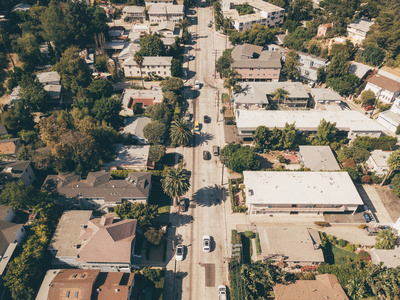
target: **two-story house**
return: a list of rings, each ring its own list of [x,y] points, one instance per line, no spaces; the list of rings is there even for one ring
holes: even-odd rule
[[[280,54],[272,51],[266,51],[260,46],[248,44],[241,45],[237,45],[232,51],[231,54],[233,61],[231,65],[240,75],[242,81],[265,81],[278,82],[279,80],[281,68],[281,58]]]
[[[92,209],[106,212],[112,211],[114,206],[127,202],[136,202],[147,203],[151,188],[151,173],[143,172],[131,172],[125,180],[117,180],[111,179],[111,173],[104,171],[97,172],[90,172],[85,180],[82,180],[80,176],[72,173],[60,173],[57,175],[48,175],[44,183],[44,187],[52,186],[56,188],[62,199],[81,207],[83,209]]]
[[[378,100],[386,104],[392,103],[400,94],[400,81],[397,81],[390,78],[382,75],[378,73],[367,79],[367,83],[364,90],[371,90],[375,95]]]
[[[44,88],[48,93],[53,104],[61,104],[62,99],[61,98],[61,89],[62,91],[61,80],[60,75],[56,72],[44,72],[37,75],[38,82],[39,81],[44,87]]]
[[[26,186],[31,186],[36,179],[34,172],[31,166],[31,161],[0,161],[0,171],[4,178],[4,183],[3,180],[0,180],[0,186],[6,182],[16,180],[22,180]]]
[[[354,21],[347,25],[347,33],[348,37],[352,38],[356,43],[361,44],[361,43],[366,37],[370,29],[370,27],[375,23],[371,20],[363,19],[358,19]]]
[[[148,11],[149,21],[151,23],[160,23],[164,21],[170,21],[176,23],[178,23],[183,20],[184,16],[184,6],[182,5],[164,4],[158,4],[156,5],[151,5]]]
[[[328,32],[332,30],[333,26],[333,23],[326,23],[328,24],[323,24],[319,25],[317,33],[317,37],[325,37]]]
[[[143,22],[145,19],[145,7],[141,6],[125,6],[122,11],[123,17],[125,19],[129,19],[129,21],[134,21]]]
[[[390,109],[380,113],[377,120],[379,123],[392,132],[395,133],[400,124],[400,97],[397,97],[394,102],[391,108]]]
[[[153,74],[158,76],[163,77],[171,76],[171,62],[174,57],[168,56],[162,56],[152,57],[144,56],[141,70],[135,61],[133,57],[127,59],[123,62],[123,66],[125,77],[140,77],[142,73],[143,77],[144,76]]]
[[[156,26],[152,26],[152,33],[156,33],[162,36],[161,39],[163,41],[164,45],[168,47],[175,43],[175,38],[178,37],[182,37],[182,33],[180,28],[175,23],[171,21],[163,21]]]
[[[329,60],[324,58],[317,57],[317,56],[300,52],[298,52],[298,56],[299,68],[301,75],[302,78],[308,81],[311,81],[316,82],[317,80],[317,72],[318,68],[322,67],[326,68],[329,62]]]
[[[59,268],[70,267],[74,267],[84,269],[99,269],[103,272],[131,272],[131,268],[140,262],[140,255],[135,247],[136,241],[136,231],[137,219],[114,220],[114,216],[104,215],[100,218],[92,218],[92,211],[78,210],[64,212],[57,226],[48,248],[53,256],[52,265]]]

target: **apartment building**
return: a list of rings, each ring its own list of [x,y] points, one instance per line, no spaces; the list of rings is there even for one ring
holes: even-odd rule
[[[174,57],[166,56],[149,57],[145,56],[143,58],[142,71],[142,75],[145,76],[152,74],[157,75],[163,77],[171,76],[171,62]],[[123,62],[123,66],[125,77],[140,77],[141,75],[140,69],[132,57]]]

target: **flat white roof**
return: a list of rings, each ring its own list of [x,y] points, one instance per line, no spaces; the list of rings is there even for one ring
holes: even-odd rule
[[[259,110],[255,111],[238,109],[236,112],[236,121],[238,129],[254,129],[262,125],[272,129],[275,127],[280,128],[284,128],[286,123],[293,124],[294,122],[297,129],[302,130],[316,131],[322,119],[332,123],[336,121],[336,128],[340,130],[346,130],[368,132],[384,132],[386,129],[374,120],[367,117],[357,111],[323,111],[319,110],[299,111],[287,111]]]
[[[245,171],[243,173],[246,192],[246,202],[249,204],[283,204],[314,205],[362,205],[363,202],[356,188],[347,172],[316,172],[256,171]]]
[[[400,247],[397,246],[395,249],[391,250],[380,249],[372,248],[370,252],[372,261],[374,264],[378,264],[382,261],[384,265],[389,268],[395,268],[400,266]]]
[[[371,158],[375,161],[376,165],[380,167],[387,167],[387,161],[389,157],[393,152],[394,151],[383,151],[379,149],[378,149],[370,152],[370,154]]]
[[[119,166],[126,169],[135,168],[141,168],[145,169],[147,164],[149,151],[150,147],[149,145],[127,145],[117,144],[116,149],[117,156],[116,156],[115,160],[104,164],[104,166],[109,167]]]
[[[339,93],[327,89],[315,88],[316,89],[311,89],[311,92],[313,96],[315,101],[319,102],[320,101],[342,101],[342,99]]]

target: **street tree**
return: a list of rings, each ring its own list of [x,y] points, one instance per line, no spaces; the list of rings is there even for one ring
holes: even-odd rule
[[[79,56],[78,53],[79,49],[75,47],[70,47],[63,53],[61,58],[59,62],[55,65],[55,70],[60,74],[63,87],[75,93],[81,88],[86,88],[90,84],[91,80],[91,72],[89,68],[84,59]]]
[[[237,71],[233,69],[228,69],[230,70],[226,72],[227,77],[224,82],[223,86],[228,89],[229,93],[229,99],[231,99],[233,93],[235,92],[239,92],[241,91],[241,87],[238,83],[240,76],[240,75]],[[228,102],[231,103],[231,101]]]
[[[181,78],[182,76],[182,64],[181,60],[177,59],[172,59],[171,62],[171,76]]]
[[[392,152],[387,160],[387,166],[389,167],[389,171],[386,174],[382,182],[381,181],[381,186],[383,186],[383,185],[387,179],[391,176],[393,172],[400,169],[400,150],[397,150]]]
[[[148,204],[140,203],[136,203],[124,202],[124,203],[115,207],[114,211],[120,218],[125,219],[137,219],[140,226],[145,227],[151,226],[154,222],[155,219],[159,216],[158,207],[157,205]]]
[[[193,136],[191,129],[189,125],[186,121],[182,119],[179,119],[173,122],[172,123],[170,129],[170,137],[173,144],[176,144],[180,146],[185,146],[189,145]]]
[[[381,230],[376,238],[375,248],[378,249],[394,249],[395,245],[397,241],[397,237],[393,232],[391,229],[384,229],[382,230]]]
[[[167,128],[165,124],[160,121],[152,121],[146,125],[143,129],[143,132],[144,136],[148,141],[148,142],[152,144],[156,144],[160,142],[163,138]]]
[[[177,77],[170,77],[161,81],[160,85],[162,88],[163,92],[168,91],[172,91],[177,92],[181,90],[184,86],[182,79]]]
[[[150,227],[144,234],[147,240],[147,241],[156,246],[160,245],[164,234],[164,231],[161,229],[157,229],[154,227]]]
[[[268,140],[270,133],[269,129],[267,127],[263,126],[258,126],[256,129],[255,133],[253,135],[253,139],[257,147],[262,148],[266,148],[266,144]]]
[[[374,104],[376,100],[375,93],[373,91],[369,90],[364,90],[361,94],[361,98],[363,106],[373,105]]]
[[[336,128],[336,122],[332,123],[328,122],[324,119],[322,119],[318,127],[317,132],[312,142],[313,145],[328,145],[333,142],[335,138]]]
[[[179,197],[183,196],[190,188],[190,174],[187,170],[180,168],[166,168],[163,172],[161,181],[164,192],[166,194],[175,200],[173,205],[177,205]]]
[[[285,105],[288,98],[288,91],[282,88],[278,88],[275,92],[271,94],[273,96],[273,100],[276,101],[278,101],[278,104],[281,104],[282,99],[283,100],[283,104]]]
[[[236,172],[240,173],[247,170],[256,170],[259,166],[259,164],[256,158],[256,155],[253,150],[249,147],[241,146],[239,143],[239,147],[236,147],[236,151],[235,149],[228,157],[225,161],[228,168]],[[220,153],[226,153],[224,152],[226,151],[222,152]]]
[[[159,121],[165,124],[169,124],[170,121],[172,117],[172,112],[170,107],[164,103],[155,103],[157,104],[149,105],[146,109],[145,114],[149,117],[150,117],[152,121]]]
[[[89,90],[90,94],[93,99],[94,100],[98,100],[102,98],[106,98],[110,97],[113,93],[113,87],[111,83],[107,80],[99,79],[92,81],[89,86]]]
[[[143,55],[139,52],[136,52],[134,56],[134,60],[139,68],[140,72],[141,79],[142,83],[142,87],[144,90],[144,84],[142,71],[144,59]]]
[[[286,56],[285,62],[283,67],[282,70],[283,74],[290,80],[295,80],[299,78],[300,76],[300,72],[298,68],[299,65],[298,60],[299,57],[295,50],[290,50]]]
[[[149,157],[148,157],[150,161],[155,162],[155,163],[160,161],[164,156],[166,152],[166,150],[165,146],[158,144],[153,144],[155,145],[151,145],[149,151]]]

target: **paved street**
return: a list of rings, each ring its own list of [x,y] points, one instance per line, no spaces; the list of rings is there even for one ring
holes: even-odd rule
[[[222,166],[217,158],[213,154],[211,160],[203,160],[203,151],[206,150],[212,153],[212,147],[216,145],[223,146],[223,125],[217,102],[217,86],[222,89],[222,81],[218,79],[218,85],[214,78],[215,48],[220,56],[226,45],[225,38],[217,35],[207,26],[207,22],[212,16],[210,7],[198,8],[190,29],[195,43],[187,47],[186,54],[192,54],[196,59],[185,64],[184,68],[188,67],[188,80],[185,85],[193,87],[195,80],[199,80],[202,88],[198,91],[186,91],[186,96],[188,96],[189,110],[193,115],[193,121],[200,121],[202,131],[195,133],[194,147],[182,148],[177,151],[183,155],[185,168],[191,171],[191,187],[186,197],[190,199],[190,205],[187,213],[171,214],[172,229],[170,235],[175,234],[175,239],[186,246],[186,255],[184,261],[178,262],[172,257],[167,266],[165,299],[205,299],[217,297],[217,286],[221,284],[229,284],[227,275],[228,265],[225,261],[226,253],[226,243],[228,236],[226,228],[225,211],[229,203],[220,204],[221,193],[216,187],[221,184]],[[212,236],[211,253],[203,253],[202,248],[202,235],[208,235]],[[211,119],[211,123],[204,124],[203,115],[208,115]],[[168,255],[173,256],[172,246]],[[223,184],[227,183],[226,172]],[[177,208],[172,208],[175,212]]]

